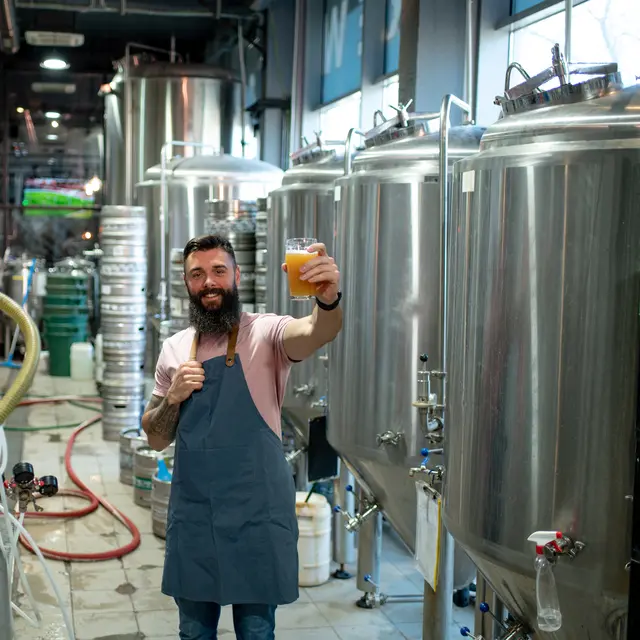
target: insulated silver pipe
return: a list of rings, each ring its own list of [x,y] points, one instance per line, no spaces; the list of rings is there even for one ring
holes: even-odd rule
[[[567,66],[567,71],[569,74],[569,64],[571,61],[571,45],[572,23],[573,4],[573,0],[565,0],[565,48],[564,55]],[[571,78],[567,78],[567,82],[569,82]]]

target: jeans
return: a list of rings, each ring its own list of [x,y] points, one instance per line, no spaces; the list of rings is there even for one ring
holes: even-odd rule
[[[179,640],[217,640],[218,625],[221,611],[221,607],[215,603],[205,602],[197,602],[181,599],[175,599],[179,609]],[[233,621],[237,640],[275,640],[275,616],[276,606],[270,605],[261,605],[245,604],[243,605],[233,605]]]

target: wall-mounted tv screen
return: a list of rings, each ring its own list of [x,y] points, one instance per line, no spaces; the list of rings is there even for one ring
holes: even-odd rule
[[[49,209],[45,207],[74,207],[93,206],[95,202],[95,196],[86,194],[85,181],[74,179],[30,178],[25,180],[22,205],[35,208],[24,209],[25,216],[41,216],[83,218],[91,217],[92,213],[91,209]]]

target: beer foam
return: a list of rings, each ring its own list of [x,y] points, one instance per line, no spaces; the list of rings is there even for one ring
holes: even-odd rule
[[[305,249],[299,250],[301,249],[292,250],[294,249],[287,249],[285,254],[302,255],[307,255],[312,256],[317,255],[317,252],[309,252]]]

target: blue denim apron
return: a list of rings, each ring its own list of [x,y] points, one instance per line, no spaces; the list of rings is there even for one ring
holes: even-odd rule
[[[298,530],[295,506],[296,495],[292,472],[285,458],[281,441],[266,423],[255,406],[246,382],[239,356],[235,352],[238,327],[229,336],[227,354],[204,362],[205,380],[202,388],[181,405],[176,441],[174,466],[166,535],[166,552],[162,592],[171,597],[220,604],[288,604],[298,600]],[[197,360],[197,334],[191,352],[191,360]]]

